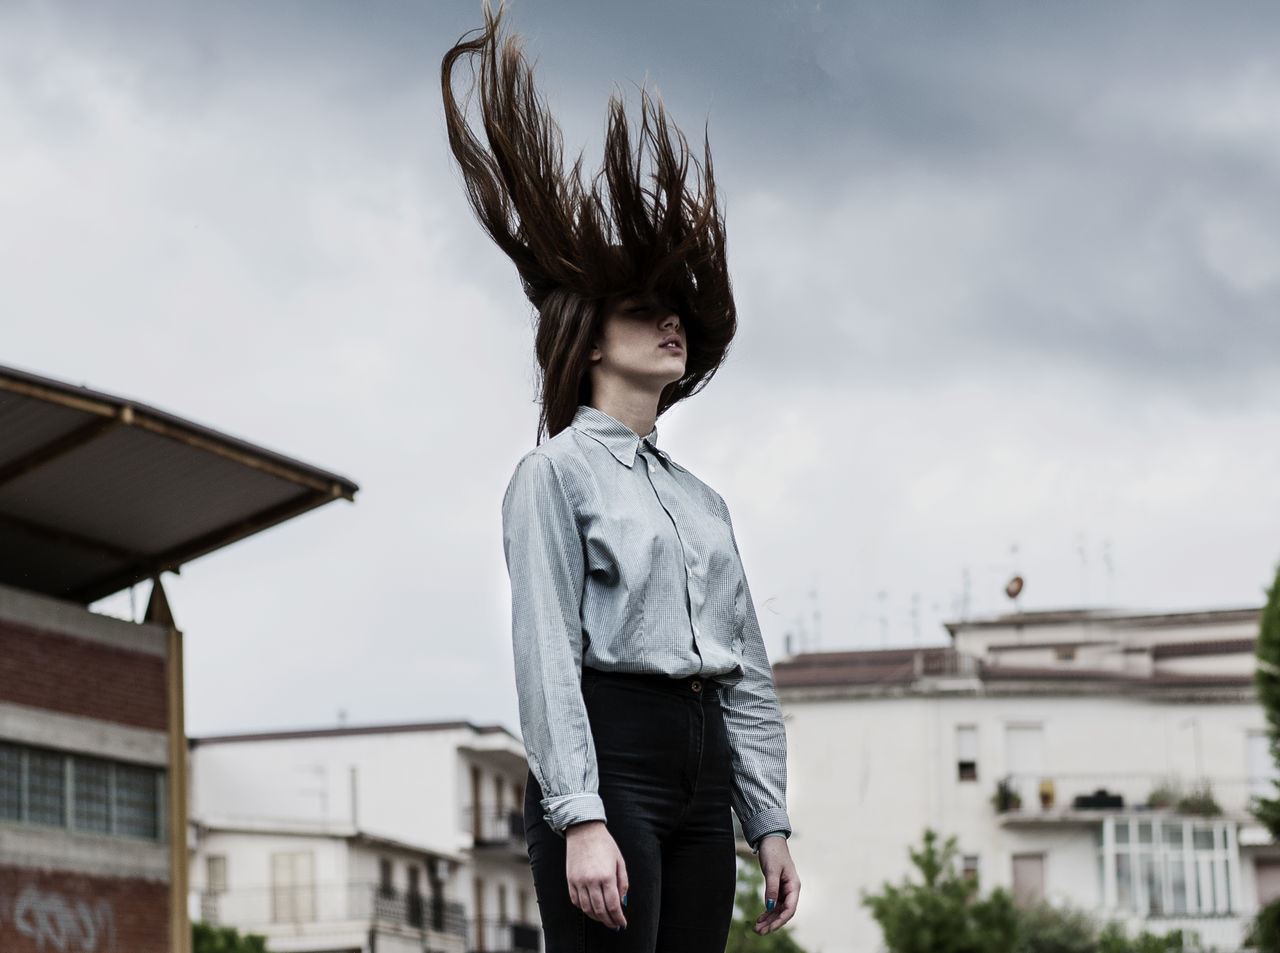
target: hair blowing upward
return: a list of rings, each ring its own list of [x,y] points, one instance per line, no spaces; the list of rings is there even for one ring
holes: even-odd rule
[[[518,37],[502,31],[504,8],[495,13],[485,3],[485,26],[464,36],[445,55],[442,65],[442,90],[449,143],[461,170],[469,201],[483,228],[517,267],[526,296],[538,311],[535,350],[541,373],[539,436],[554,435],[569,424],[576,406],[588,399],[587,357],[605,301],[623,295],[656,294],[677,311],[688,333],[687,373],[663,392],[658,413],[698,391],[720,367],[736,329],[736,313],[726,262],[724,220],[718,207],[709,144],[699,164],[685,137],[669,119],[660,100],[641,88],[639,129],[634,138],[621,97],[615,93],[608,103],[603,166],[589,181],[584,180],[581,153],[570,169],[564,167],[562,134],[538,90]],[[454,71],[463,60],[470,62],[470,84],[460,102],[454,91]]]

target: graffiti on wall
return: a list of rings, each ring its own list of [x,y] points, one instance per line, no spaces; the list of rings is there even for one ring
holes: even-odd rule
[[[114,908],[107,900],[72,899],[55,890],[41,891],[35,884],[28,884],[13,899],[0,895],[0,940],[8,929],[33,940],[36,950],[54,953],[106,953],[117,949]]]

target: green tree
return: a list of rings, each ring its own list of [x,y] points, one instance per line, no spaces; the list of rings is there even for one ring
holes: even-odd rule
[[[216,927],[202,921],[192,923],[193,953],[267,953],[266,938],[255,934],[240,935],[236,929],[229,927]]]
[[[1013,953],[1018,934],[1019,915],[1007,891],[998,888],[985,898],[980,897],[978,881],[957,873],[955,862],[958,853],[954,836],[939,846],[937,832],[926,828],[922,849],[909,849],[909,857],[922,879],[918,884],[905,877],[899,886],[884,883],[879,894],[864,894],[862,901],[880,925],[889,953]]]
[[[1267,594],[1267,601],[1262,613],[1256,647],[1257,663],[1254,674],[1255,687],[1268,725],[1269,752],[1274,763],[1280,767],[1280,567]],[[1280,901],[1276,901],[1260,910],[1250,930],[1253,940],[1262,951],[1280,950]],[[1252,807],[1253,813],[1268,830],[1273,840],[1280,840],[1280,799],[1274,796],[1269,798],[1255,797]]]
[[[1270,754],[1275,764],[1280,765],[1280,568],[1268,594],[1268,599],[1263,611],[1256,646],[1257,663],[1254,674],[1255,687],[1267,721]],[[1258,798],[1254,800],[1253,813],[1269,831],[1273,840],[1280,840],[1280,798]]]
[[[726,953],[806,953],[792,937],[788,927],[763,936],[757,935],[752,928],[757,918],[765,909],[763,876],[758,870],[745,863],[739,863],[738,867],[734,917],[726,945]]]
[[[1128,938],[1120,924],[1109,923],[1099,932],[1096,949],[1100,953],[1182,953],[1187,939],[1182,930],[1174,930],[1166,934],[1153,934],[1144,930],[1135,938]]]

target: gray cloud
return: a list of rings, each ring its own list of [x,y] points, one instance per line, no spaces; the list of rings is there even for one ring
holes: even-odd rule
[[[717,0],[626,5],[520,0],[511,7],[571,143],[597,146],[605,97],[647,77],[690,133],[708,120],[727,206],[742,329],[731,359],[707,393],[663,420],[663,443],[729,498],[771,647],[803,629],[818,589],[826,646],[939,639],[969,566],[975,611],[1001,610],[1003,577],[1017,561],[1029,580],[1028,607],[1106,600],[1156,607],[1254,602],[1280,539],[1276,432],[1277,172],[1280,13],[1263,4],[806,4]],[[6,362],[142,399],[353,476],[365,487],[355,507],[333,507],[189,566],[169,591],[189,639],[191,722],[196,731],[316,723],[347,707],[355,719],[459,716],[513,720],[497,500],[534,427],[528,312],[511,269],[471,221],[443,142],[436,83],[443,49],[479,20],[479,5],[315,2],[184,4],[120,0],[75,8],[28,2],[0,7],[0,250]],[[226,685],[246,685],[251,703],[229,711]],[[1116,558],[1114,575],[1099,569],[1104,539]]]

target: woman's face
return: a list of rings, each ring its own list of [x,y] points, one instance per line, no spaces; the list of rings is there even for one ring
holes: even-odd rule
[[[593,381],[599,382],[601,375],[610,378],[609,383],[660,392],[665,386],[684,377],[686,362],[686,333],[677,314],[652,294],[613,299],[606,308],[599,337],[593,346],[590,357]]]

